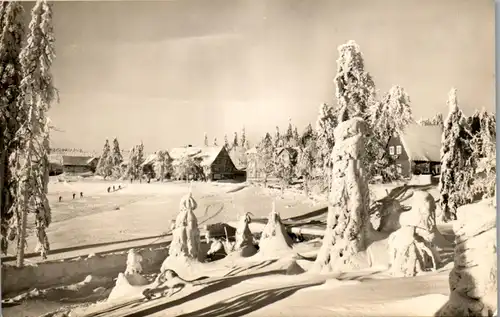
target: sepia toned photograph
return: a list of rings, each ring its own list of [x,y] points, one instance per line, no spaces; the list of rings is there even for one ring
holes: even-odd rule
[[[185,317],[362,316],[497,317],[497,306],[495,1],[487,0],[174,0],[0,1],[0,195],[1,317],[85,317],[170,316]]]

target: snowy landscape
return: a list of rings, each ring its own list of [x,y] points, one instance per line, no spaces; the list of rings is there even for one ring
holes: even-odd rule
[[[3,1],[0,8],[1,99],[0,176],[2,316],[226,316],[497,316],[496,165],[496,119],[493,104],[470,105],[470,87],[452,77],[438,77],[448,85],[435,108],[420,109],[410,93],[421,85],[431,89],[428,83],[383,86],[376,83],[384,74],[371,75],[373,61],[363,49],[373,52],[374,43],[344,38],[362,34],[346,27],[330,54],[316,66],[330,69],[329,99],[309,105],[306,111],[293,117],[280,107],[255,116],[252,109],[232,120],[234,110],[224,109],[224,132],[189,112],[169,110],[169,117],[183,123],[174,130],[168,124],[110,127],[119,114],[97,114],[92,123],[112,138],[93,132],[79,137],[75,118],[60,113],[68,87],[56,54],[61,47],[63,60],[70,55],[58,41],[65,33],[57,13],[81,11],[84,16],[89,8],[114,9],[128,4],[54,4],[41,0],[34,2]],[[265,24],[286,12],[303,13],[304,24],[313,12],[320,21],[321,14],[295,0],[281,0],[275,6],[217,4],[228,10],[227,17],[252,8],[251,14],[261,17],[269,32],[279,30]],[[164,7],[191,18],[182,21],[184,28],[192,27],[191,15],[214,22],[213,8],[187,9],[174,0]],[[151,6],[151,20],[161,4],[129,2],[128,6],[147,18],[146,7]],[[186,43],[171,40],[167,46],[174,51]],[[145,111],[153,123],[161,110]],[[133,106],[123,106],[122,112],[133,118]],[[222,83],[230,77],[219,64]],[[170,24],[165,29],[174,34],[179,27]],[[250,73],[237,78],[250,84]],[[150,54],[145,39],[139,47]],[[346,12],[366,12],[345,6]],[[128,70],[120,68],[116,81]],[[439,14],[440,6],[427,7]],[[478,71],[470,80],[484,76]],[[302,33],[284,39],[284,44]],[[254,64],[249,69],[265,71]],[[117,50],[110,57],[119,60]],[[235,31],[239,22],[231,20]],[[129,50],[138,49],[127,42]]]

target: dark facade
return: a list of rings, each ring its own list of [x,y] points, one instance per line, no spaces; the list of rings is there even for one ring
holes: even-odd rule
[[[232,179],[234,178],[237,171],[237,169],[230,156],[226,149],[222,146],[221,149],[211,164],[209,165],[211,180]]]
[[[396,136],[391,137],[388,144],[387,150],[390,156],[392,156],[395,161],[396,166],[398,171],[402,176],[406,177],[410,177],[412,174],[412,165],[409,157],[407,152],[404,147],[399,136],[395,135]]]
[[[63,169],[64,173],[74,174],[93,173],[95,172],[98,161],[98,158],[93,157],[79,156],[63,156]]]

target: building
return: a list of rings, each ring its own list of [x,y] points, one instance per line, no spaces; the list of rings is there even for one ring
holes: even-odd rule
[[[170,156],[173,160],[172,164],[174,168],[180,164],[185,157],[191,157],[198,163],[202,170],[203,171],[193,171],[193,178],[198,178],[200,173],[209,180],[234,179],[237,169],[228,152],[223,146],[201,147],[195,147],[188,145],[189,146],[178,148],[174,148],[170,150]]]
[[[390,138],[388,144],[388,152],[396,161],[398,171],[405,177],[411,177],[412,175],[427,174],[437,175],[440,174],[440,156],[442,129],[438,126],[423,126],[415,124],[411,124],[406,127],[402,133],[397,133]]]
[[[298,160],[299,148],[295,147],[281,147],[283,148],[278,148],[276,149],[276,153],[277,159],[279,159],[283,160],[285,164],[289,164],[290,166],[295,167],[297,163]]]
[[[94,173],[96,169],[99,158],[94,156],[71,156],[63,155],[62,157],[63,169],[64,173],[76,174],[89,173]]]

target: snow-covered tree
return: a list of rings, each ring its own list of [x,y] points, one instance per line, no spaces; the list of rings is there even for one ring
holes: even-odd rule
[[[299,139],[299,143],[298,143],[300,147],[304,148],[311,142],[315,142],[315,134],[311,125],[312,124],[308,124]]]
[[[429,119],[430,118],[421,118],[415,122],[420,125],[427,126],[431,125],[432,126],[436,125],[442,127],[443,127],[444,123],[443,116],[441,113],[437,113],[435,116]]]
[[[184,179],[189,182],[190,177],[194,178],[202,176],[203,172],[199,164],[193,157],[186,155],[180,159],[178,164],[174,168],[174,174],[177,179]]]
[[[346,271],[357,270],[355,256],[358,252],[365,249],[372,229],[369,217],[369,194],[368,185],[364,176],[362,156],[364,149],[364,136],[366,132],[366,123],[359,116],[339,123],[335,130],[336,143],[332,152],[332,183],[329,198],[327,224],[322,244],[312,270],[323,271]]]
[[[268,132],[265,136],[259,145],[258,156],[258,167],[259,171],[264,177],[264,186],[267,187],[267,181],[274,171],[275,161],[274,163],[275,154],[274,156],[275,148],[273,145],[273,140]]]
[[[311,179],[312,181],[315,159],[315,150],[314,152],[315,142],[308,142],[306,146],[301,149],[298,156],[298,160],[296,168],[298,175],[302,176],[303,180],[303,188],[306,196],[309,196],[310,184]]]
[[[245,127],[243,127],[241,132],[240,139],[240,145],[244,147],[245,146],[247,141],[246,136],[246,132]]]
[[[102,153],[98,162],[96,169],[96,174],[104,177],[105,180],[107,176],[108,177],[111,176],[113,171],[113,164],[111,150],[108,139],[106,139],[105,142]]]
[[[224,146],[228,152],[230,149],[230,147],[227,135],[226,133],[224,136]]]
[[[111,165],[113,170],[112,173],[115,177],[119,177],[121,171],[120,166],[123,161],[123,157],[120,148],[118,139],[115,137],[113,141],[113,148],[111,152],[110,157]]]
[[[297,126],[294,127],[293,136],[294,146],[299,146],[300,142],[300,137]]]
[[[390,137],[396,133],[403,131],[407,125],[413,122],[413,120],[409,97],[402,87],[395,85],[383,97],[381,101],[373,105],[370,109],[370,115],[369,120],[372,133],[372,137],[368,140],[365,161],[365,166],[368,165],[367,174],[370,176],[379,175],[386,181],[396,180],[399,176],[395,167],[392,157],[388,156],[386,150]],[[371,162],[369,166],[367,161]]]
[[[238,137],[237,132],[234,132],[234,136],[233,141],[232,148],[237,148],[239,146],[238,141]]]
[[[142,141],[141,144],[135,146],[130,150],[129,155],[129,159],[128,163],[127,168],[124,174],[124,177],[131,180],[138,180],[136,179],[142,180],[143,174],[142,164],[144,161],[144,147]]]
[[[160,182],[163,182],[167,173],[172,173],[172,160],[170,156],[167,151],[161,151],[161,150],[157,152],[157,158],[154,164],[154,169],[156,177],[158,178]]]
[[[316,137],[317,153],[316,162],[317,166],[323,173],[326,177],[323,178],[323,186],[326,191],[330,183],[330,155],[335,143],[334,130],[337,124],[337,119],[334,113],[333,107],[325,103],[319,106],[319,115],[316,122]]]
[[[25,114],[22,108],[18,107],[18,99],[20,92],[20,85],[23,74],[19,56],[22,48],[22,41],[24,34],[23,7],[19,1],[3,1],[0,5],[0,64],[2,68],[0,75],[0,130],[3,134],[0,138],[0,215],[1,225],[0,229],[1,239],[0,247],[2,253],[6,254],[8,246],[8,237],[9,227],[16,233],[16,219],[12,217],[17,211],[15,207],[17,179],[12,172],[11,158],[20,148],[20,138],[15,137],[21,126],[22,122],[26,121]]]
[[[277,125],[276,127],[275,134],[273,142],[274,147],[282,147],[283,145],[283,139],[280,133],[279,127]]]
[[[291,119],[289,119],[288,127],[287,128],[286,132],[284,136],[284,142],[286,146],[289,146],[290,142],[293,138],[293,127],[291,121]]]
[[[440,195],[440,199],[439,203],[443,214],[443,221],[456,220],[456,211],[461,202],[460,191],[456,188],[462,185],[464,180],[460,178],[460,171],[466,168],[466,159],[465,155],[468,145],[464,139],[464,132],[465,118],[459,107],[456,93],[456,89],[452,89],[449,94],[447,103],[449,108],[449,113],[444,123],[444,127],[442,137],[441,160],[441,173],[439,185]]]
[[[247,139],[244,144],[245,149],[248,150],[250,149],[250,144],[248,139]]]
[[[213,146],[218,146],[217,140],[216,136],[213,141]]]
[[[45,231],[51,221],[51,213],[47,198],[48,174],[49,170],[48,155],[50,150],[49,137],[49,120],[46,115],[51,105],[57,98],[57,92],[53,85],[53,78],[50,71],[55,55],[55,42],[52,24],[52,8],[45,0],[38,0],[31,11],[31,21],[29,25],[29,32],[25,47],[21,50],[20,57],[23,77],[20,86],[20,93],[18,106],[21,112],[26,114],[20,117],[27,119],[16,135],[21,140],[20,149],[14,158],[15,176],[18,180],[16,193],[17,197],[15,208],[18,241],[18,252],[17,265],[21,268],[24,264],[25,239],[28,211],[36,214],[35,225],[38,242],[37,248],[44,259],[49,250],[49,242]]]
[[[292,181],[294,172],[294,168],[289,158],[291,157],[285,153],[280,153],[275,159],[275,172],[276,177],[280,180],[282,193],[283,194],[284,189],[290,185]],[[287,151],[285,148],[281,151]]]
[[[350,119],[357,114],[361,114],[366,120],[366,115],[368,110],[374,102],[375,92],[375,85],[371,76],[365,69],[364,60],[360,48],[355,41],[351,40],[345,44],[338,46],[339,57],[337,60],[337,74],[334,80],[336,88],[336,99],[341,112],[346,114]]]
[[[204,134],[204,146],[208,146],[209,145],[208,140],[208,136],[206,132]]]

